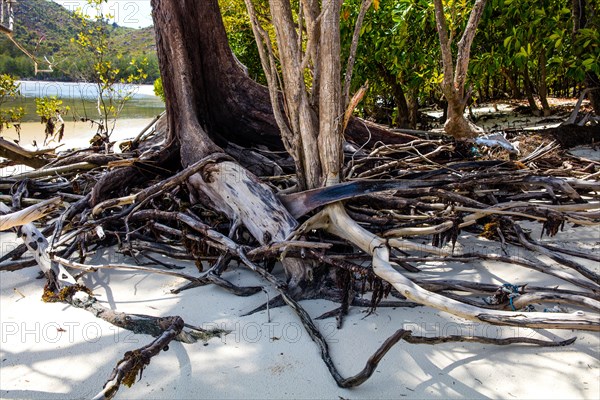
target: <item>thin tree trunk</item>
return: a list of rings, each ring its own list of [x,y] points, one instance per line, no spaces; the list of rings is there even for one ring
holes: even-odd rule
[[[571,0],[571,8],[573,24],[572,35],[575,38],[578,34],[580,30],[587,27],[588,19],[588,15],[593,15],[598,12],[597,5],[593,1],[589,2],[585,0]],[[596,73],[589,71],[586,75],[584,82],[586,88],[591,89],[596,88],[595,90],[591,90],[589,94],[590,103],[594,111],[597,115],[600,115],[600,88],[600,79]],[[576,97],[576,91],[574,88],[573,93],[573,97]]]
[[[292,156],[303,165],[305,182],[298,182],[303,189],[310,189],[320,186],[321,182],[322,167],[320,158],[315,159],[314,155],[318,154],[318,122],[316,114],[311,106],[306,85],[304,81],[302,55],[298,45],[298,37],[290,3],[285,0],[271,0],[269,4],[277,39],[283,81],[282,88],[285,98],[294,103],[295,107],[290,107],[286,101],[286,113],[291,132],[294,136],[294,150]]]
[[[526,65],[523,72],[523,79],[524,87],[526,95],[532,114],[536,116],[540,116],[541,112],[537,104],[533,95],[533,88],[532,90],[533,85],[529,77],[529,73]]]
[[[580,29],[586,27],[587,21],[585,10],[586,4],[586,0],[571,0],[571,6],[573,23],[573,27],[572,31],[575,35]]]
[[[323,170],[323,183],[327,186],[339,183],[341,179],[340,172],[343,161],[342,149],[343,145],[342,122],[341,116],[345,107],[341,82],[341,62],[340,57],[341,51],[340,34],[340,24],[341,0],[322,0],[321,40],[320,69],[322,74],[320,83],[319,114],[318,152]],[[313,158],[314,154],[309,156]]]
[[[418,96],[418,89],[412,88],[410,92],[408,100],[409,116],[409,129],[416,129],[418,121],[418,111],[419,107]]]
[[[398,82],[395,76],[392,75],[382,64],[378,64],[380,72],[386,83],[390,86],[394,100],[394,102],[398,110],[398,117],[395,122],[397,127],[402,128],[410,128],[410,119],[409,110],[406,97],[402,86]]]
[[[444,76],[442,84],[442,90],[448,102],[448,118],[444,126],[445,132],[458,139],[468,139],[476,136],[483,131],[465,118],[464,113],[470,93],[470,91],[465,92],[466,77],[470,58],[470,51],[477,27],[482,15],[486,0],[477,0],[470,14],[468,23],[458,44],[458,48],[455,67],[453,66],[452,47],[451,40],[448,36],[448,30],[442,0],[434,0],[436,24],[436,28],[438,32],[442,56],[443,72]]]
[[[551,110],[547,98],[547,85],[546,80],[547,76],[546,67],[546,62],[545,51],[543,48],[540,53],[539,62],[540,75],[539,90],[540,104],[541,102],[543,116],[547,116],[551,115]]]

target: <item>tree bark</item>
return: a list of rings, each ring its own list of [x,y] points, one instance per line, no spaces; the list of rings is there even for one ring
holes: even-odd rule
[[[6,140],[0,137],[0,157],[2,157],[14,161],[33,168],[41,168],[49,162],[33,152],[27,150],[23,148],[16,144]]]
[[[541,112],[537,104],[533,95],[533,85],[530,79],[529,74],[528,68],[526,65],[523,71],[523,83],[526,95],[531,111],[534,116],[541,116]]]
[[[539,85],[539,92],[540,102],[542,106],[542,112],[544,117],[551,115],[551,110],[547,98],[547,94],[548,92],[546,80],[547,76],[546,67],[546,62],[545,49],[541,49],[539,59],[540,78]]]
[[[511,75],[511,71],[504,67],[500,69],[501,73],[505,78],[509,85],[511,89],[512,96],[511,97],[516,99],[521,97],[521,93],[520,92],[516,81]]]
[[[419,120],[419,115],[418,111],[419,107],[418,94],[418,89],[412,88],[408,97],[409,121],[409,129],[417,129],[417,124]]]
[[[398,116],[395,122],[395,126],[399,128],[411,128],[409,120],[410,121],[409,109],[405,93],[401,85],[395,76],[393,76],[383,64],[378,64],[379,70],[385,82],[391,89],[395,104],[398,110]]]
[[[240,69],[228,47],[217,1],[203,1],[202,5],[192,0],[152,0],[158,55],[166,101],[166,106],[169,129],[169,143],[179,146],[182,166],[186,167],[203,160],[207,160],[203,168],[188,179],[188,185],[193,201],[208,198],[215,208],[223,213],[232,221],[232,225],[243,224],[258,242],[262,244],[285,240],[298,224],[277,198],[270,188],[237,163],[228,159],[218,144],[224,137],[237,139],[246,142],[254,140],[257,135],[255,131],[239,125],[247,124],[257,126],[255,118],[261,123],[273,114],[256,102],[251,101],[253,95],[263,95],[265,91],[251,81],[241,78]],[[289,260],[283,264],[293,285],[304,280],[305,272],[301,264],[295,260]],[[237,129],[245,133],[246,137],[241,136]]]
[[[345,107],[344,99],[342,95],[341,74],[341,63],[340,56],[341,52],[340,31],[340,16],[342,0],[322,0],[322,13],[320,41],[321,52],[319,60],[321,72],[319,106],[319,125],[318,140],[319,148],[318,152],[323,170],[323,184],[327,186],[339,183],[341,179],[340,172],[343,162],[343,144],[342,121],[340,117],[344,111],[341,107]]]
[[[279,50],[283,83],[281,89],[286,99],[286,114],[291,134],[290,141],[293,145],[292,157],[303,166],[303,174],[298,176],[299,184],[302,189],[309,189],[318,187],[321,183],[322,166],[320,158],[314,157],[318,152],[318,127],[319,123],[315,111],[311,106],[303,72],[303,66],[301,50],[298,45],[298,37],[290,3],[285,0],[273,0],[269,2]],[[295,103],[291,108],[289,102]]]
[[[192,122],[185,120],[184,111],[194,114],[199,124],[215,143],[223,145],[230,140],[241,145],[260,144],[275,148],[283,149],[278,127],[274,122],[268,94],[265,88],[246,76],[235,59],[228,45],[226,34],[216,0],[199,1],[183,0],[180,7],[174,7],[171,1],[153,1],[153,8],[164,13],[154,12],[161,27],[157,27],[157,45],[162,55],[161,74],[170,76],[177,75],[179,87],[175,87],[173,82],[168,82],[169,87],[165,89],[165,93],[173,94],[166,104],[169,123],[170,141],[175,140],[175,133],[179,132],[182,124]],[[183,55],[187,57],[177,65],[171,63]],[[175,41],[177,45],[168,42]],[[188,147],[184,152],[194,147]],[[161,16],[167,20],[160,20]]]
[[[227,215],[234,225],[243,224],[261,244],[284,239],[296,228],[297,223],[274,195],[271,189],[237,163],[224,157],[225,149],[229,142],[247,148],[257,145],[265,145],[272,150],[289,150],[296,163],[308,171],[306,181],[299,181],[298,187],[314,187],[338,181],[337,174],[341,160],[342,137],[338,128],[340,103],[325,105],[319,93],[319,121],[316,111],[312,108],[303,79],[290,75],[284,81],[285,100],[297,95],[300,106],[294,109],[283,101],[284,97],[255,82],[245,74],[229,48],[217,0],[152,0],[158,55],[166,101],[168,132],[167,138],[168,148],[179,152],[182,166],[186,167],[219,153],[201,172],[187,180],[192,200],[209,199],[215,208]],[[345,137],[362,146],[379,141],[387,143],[404,143],[417,138],[410,135],[392,133],[382,127],[352,118],[347,128]],[[339,60],[331,60],[318,66],[320,88],[312,93],[334,90],[337,102],[340,98],[341,84]],[[274,0],[270,5],[273,13],[278,16],[277,35],[283,40],[290,39],[296,45],[298,39],[290,20],[290,11],[282,1]],[[330,2],[321,15],[314,16],[314,2],[305,0],[307,18],[317,18],[331,30],[339,20],[339,1]],[[310,272],[301,262],[285,259],[284,266],[293,287],[306,279]],[[282,130],[294,131],[292,125],[297,123],[296,127],[303,136],[293,147],[285,146],[281,136]],[[300,71],[300,55],[280,45],[279,52],[289,52],[284,68]],[[281,110],[285,109],[287,121],[275,120],[271,99],[278,102]],[[318,48],[310,54],[321,54],[324,45],[330,46],[333,54],[339,43],[321,40]]]
[[[476,33],[477,26],[482,16],[486,0],[476,0],[469,17],[468,23],[458,44],[458,49],[455,68],[453,65],[452,46],[451,40],[448,35],[448,30],[442,0],[434,0],[436,24],[436,28],[438,32],[442,56],[443,74],[442,90],[448,102],[448,114],[444,129],[446,133],[458,139],[465,139],[476,137],[482,130],[466,119],[464,113],[470,95],[470,91],[465,92],[465,85],[470,55],[470,48]]]

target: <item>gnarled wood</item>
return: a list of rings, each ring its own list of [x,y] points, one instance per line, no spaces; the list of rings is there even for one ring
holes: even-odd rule
[[[580,329],[585,330],[600,331],[600,314],[580,311],[568,314],[541,313],[535,312],[528,313],[505,311],[496,311],[488,310],[456,301],[424,289],[410,280],[392,267],[389,261],[390,246],[394,247],[397,243],[393,240],[386,241],[367,231],[351,219],[341,205],[335,204],[327,207],[322,214],[322,225],[330,232],[353,243],[373,256],[373,271],[380,277],[391,284],[404,296],[408,299],[469,320],[500,325],[507,325],[536,328]]]
[[[33,168],[40,168],[47,164],[49,160],[46,160],[40,156],[38,152],[32,152],[22,148],[16,144],[6,140],[0,137],[0,157],[2,157],[16,162]]]
[[[189,0],[152,0],[153,16],[156,29],[157,48],[164,88],[169,129],[169,141],[178,143],[181,155],[181,163],[186,167],[214,153],[224,152],[217,144],[225,136],[231,139],[254,138],[259,130],[256,125],[240,127],[248,124],[247,117],[254,121],[261,121],[263,116],[273,114],[263,109],[256,109],[254,105],[261,107],[260,102],[251,101],[262,87],[248,79],[241,71],[228,46],[220,15],[217,1],[207,1],[200,6],[197,2]],[[243,224],[260,244],[284,240],[296,227],[297,223],[268,186],[262,183],[252,174],[233,161],[217,161],[206,166],[196,174],[188,178],[188,185],[194,201],[208,198],[214,207],[229,217],[233,225]],[[305,279],[305,272],[298,262],[291,260],[284,262],[291,282],[298,282]],[[232,111],[240,112],[237,116],[231,115]],[[197,40],[201,36],[205,39]]]

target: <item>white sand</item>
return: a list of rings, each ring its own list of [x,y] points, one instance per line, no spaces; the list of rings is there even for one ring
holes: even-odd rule
[[[54,141],[49,143],[45,148],[53,148],[62,144],[57,151],[64,151],[68,149],[89,147],[90,141],[96,132],[97,127],[88,122],[84,122],[65,120],[65,129],[63,141],[59,143]],[[119,119],[111,136],[111,140],[121,140],[134,137],[153,120],[151,118],[140,118],[136,119]],[[20,145],[29,150],[33,150],[37,149],[32,145],[34,139],[40,149],[43,147],[44,139],[44,125],[36,122],[27,122],[21,124]],[[7,140],[14,140],[19,138],[14,128],[3,131],[1,135]]]
[[[207,327],[216,324],[233,332],[221,339],[213,339],[207,345],[172,343],[169,350],[154,358],[139,382],[130,389],[122,388],[116,397],[122,399],[261,398],[438,398],[599,398],[600,339],[597,333],[519,329],[472,323],[428,308],[402,309],[378,309],[377,314],[366,317],[360,308],[352,308],[342,330],[335,330],[334,320],[318,321],[329,342],[334,360],[345,377],[357,373],[374,350],[394,331],[403,327],[425,335],[473,334],[497,337],[525,336],[551,339],[579,337],[574,345],[558,348],[542,348],[524,345],[500,346],[458,343],[431,346],[400,343],[388,353],[370,380],[354,390],[339,389],[329,374],[314,345],[291,310],[286,307],[271,310],[271,324],[267,323],[266,311],[242,318],[238,316],[265,302],[263,293],[247,298],[239,298],[211,286],[172,295],[169,291],[185,282],[171,277],[116,271],[101,271],[86,277],[85,282],[106,305],[116,310],[154,315],[181,315],[187,323]],[[98,392],[116,363],[125,352],[149,343],[152,337],[134,334],[114,327],[83,311],[61,304],[46,304],[40,301],[43,280],[36,280],[37,268],[0,274],[0,314],[2,333],[0,346],[0,397],[8,399],[25,398],[46,399],[89,398]],[[432,262],[420,276],[452,276],[486,282],[548,284],[552,281],[536,272],[496,263],[446,265]],[[552,242],[599,252],[600,236],[597,228],[573,230],[569,228]],[[233,269],[224,275],[234,283],[248,285],[258,283],[269,286],[243,269]],[[313,318],[334,307],[329,301],[303,301]],[[94,258],[93,262],[119,262],[128,260],[107,251]],[[0,236],[3,252],[14,247],[14,235],[5,233]],[[476,246],[479,251],[497,251],[484,246],[492,242],[467,240],[467,247]],[[186,272],[194,274],[194,267],[190,265]],[[556,281],[562,289],[570,286]]]
[[[101,271],[85,277],[85,283],[106,306],[119,311],[159,316],[180,315],[187,323],[208,328],[215,325],[233,332],[221,339],[213,339],[207,345],[172,343],[169,350],[154,358],[139,382],[130,389],[122,387],[116,397],[120,399],[263,398],[391,399],[404,398],[534,398],[541,399],[600,398],[600,338],[598,333],[520,329],[473,323],[424,307],[412,309],[379,309],[375,315],[366,316],[362,309],[352,308],[342,330],[337,330],[333,319],[317,322],[330,345],[334,360],[343,376],[355,375],[384,340],[399,328],[411,329],[417,334],[433,336],[458,334],[503,337],[523,336],[558,340],[578,336],[576,343],[567,347],[549,348],[521,345],[503,346],[457,343],[428,346],[400,342],[387,354],[370,380],[352,391],[338,388],[321,359],[317,348],[291,310],[286,307],[271,310],[271,325],[265,311],[246,317],[239,316],[266,302],[262,293],[246,298],[238,298],[216,287],[196,288],[177,295],[170,294],[170,289],[183,285],[184,281],[170,277],[118,271]],[[133,334],[106,323],[87,312],[62,304],[46,304],[40,301],[44,280],[36,280],[37,267],[19,271],[0,273],[0,399],[83,399],[92,397],[100,390],[116,364],[125,352],[149,344],[151,336]],[[425,270],[419,277],[445,277],[485,282],[571,286],[533,271],[499,263],[484,262],[468,264],[429,263],[420,266]],[[550,242],[600,252],[600,233],[598,227],[575,229],[569,227]],[[237,267],[223,276],[239,285],[269,285],[243,269]],[[490,241],[460,238],[465,251],[500,252]],[[303,301],[303,306],[314,317],[337,306],[329,301]],[[11,233],[0,233],[0,253],[4,254],[20,243]],[[119,139],[135,136],[148,120],[132,120],[129,130],[118,130]],[[106,250],[91,262],[133,262]],[[76,134],[66,133],[69,147],[77,145]],[[195,267],[189,264],[185,272],[195,274]],[[513,255],[523,256],[522,250],[513,250]],[[587,262],[589,267],[599,270],[600,266]]]

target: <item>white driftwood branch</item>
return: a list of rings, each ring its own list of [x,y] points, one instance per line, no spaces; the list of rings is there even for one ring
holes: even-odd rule
[[[55,272],[58,281],[64,285],[73,285],[77,282],[61,265],[51,262],[47,252],[49,246],[48,242],[41,232],[31,223],[14,225],[16,226],[21,225],[18,233],[28,249],[32,254],[41,270],[44,274],[48,274],[51,269]],[[0,202],[0,214],[5,214],[11,212],[11,208]],[[26,210],[26,209],[9,215],[14,215]],[[59,198],[52,200],[60,202]],[[53,205],[55,208],[57,205]]]
[[[352,243],[373,256],[373,269],[376,275],[393,285],[400,293],[408,299],[469,320],[500,325],[508,325],[535,328],[558,329],[576,329],[600,331],[600,314],[580,311],[572,313],[557,314],[551,313],[498,311],[485,309],[457,301],[429,291],[422,288],[394,269],[389,260],[389,243],[363,228],[350,218],[341,204],[337,203],[327,207],[323,212],[328,219],[327,231]]]
[[[0,214],[6,214],[0,216],[0,231],[4,231],[12,228],[30,223],[43,217],[56,209],[61,205],[62,201],[59,197],[56,197],[31,206],[19,211],[11,212],[10,208],[2,203],[0,203]]]

